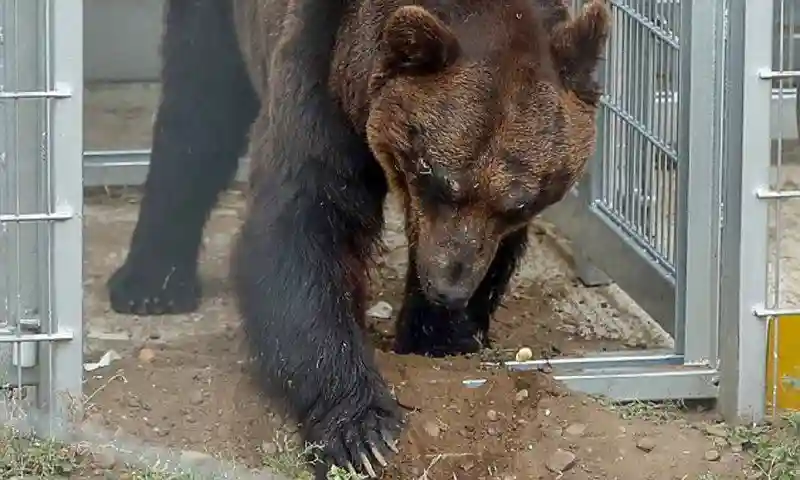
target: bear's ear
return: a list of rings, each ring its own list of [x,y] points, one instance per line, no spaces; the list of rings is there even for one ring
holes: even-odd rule
[[[592,92],[594,83],[591,77],[604,51],[611,24],[611,16],[603,0],[591,0],[584,8],[579,16],[561,23],[554,28],[551,37],[551,46],[555,61],[559,66],[565,81],[575,89],[582,90],[595,100],[600,97],[598,92]]]
[[[459,42],[449,27],[424,8],[412,5],[399,8],[392,14],[386,23],[383,33],[383,73],[390,76],[400,74],[419,75],[437,72],[452,64],[460,53]]]

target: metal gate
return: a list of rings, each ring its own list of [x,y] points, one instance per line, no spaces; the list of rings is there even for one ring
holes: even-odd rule
[[[726,3],[713,0],[609,0],[613,18],[613,28],[598,78],[605,89],[598,117],[598,145],[586,176],[566,199],[545,214],[572,241],[579,273],[586,284],[615,283],[674,338],[675,350],[602,355],[580,361],[581,370],[563,378],[578,388],[621,398],[684,398],[717,396],[717,335],[719,268],[720,202],[723,131],[720,118],[724,103]],[[576,0],[576,9],[585,2]]]
[[[676,266],[678,174],[679,165],[678,126],[687,120],[679,109],[680,101],[680,57],[681,6],[678,0],[640,2],[636,0],[613,2],[614,30],[607,47],[607,59],[600,71],[600,80],[605,89],[598,120],[598,138],[597,153],[588,177],[579,188],[579,196],[593,218],[591,234],[576,237],[590,262],[611,277],[670,333],[675,333],[670,324],[674,318]],[[599,252],[592,244],[602,244]]]
[[[48,431],[80,404],[82,377],[82,89],[82,0],[0,0],[0,386],[9,393],[2,404],[4,415],[16,415],[23,390],[20,386],[35,386],[34,406],[47,415],[33,415],[25,420],[36,428]]]

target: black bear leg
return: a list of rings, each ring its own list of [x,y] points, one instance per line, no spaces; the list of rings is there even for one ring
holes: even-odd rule
[[[326,118],[325,132],[293,128],[291,118],[285,126],[279,119],[293,116],[288,112],[263,121],[270,134],[256,139],[263,119],[258,119],[252,158],[259,163],[251,181],[252,205],[234,248],[232,275],[247,337],[255,357],[260,383],[273,396],[284,399],[302,426],[305,441],[323,444],[325,461],[319,464],[316,478],[323,480],[329,463],[345,467],[351,464],[361,472],[371,473],[391,454],[402,425],[399,408],[374,364],[360,324],[364,318],[367,270],[383,225],[382,207],[387,188],[383,173],[362,141],[335,113],[311,111],[305,114]]]
[[[416,267],[416,251],[410,251],[404,303],[397,319],[394,351],[399,354],[416,354],[437,357],[473,353],[489,346],[489,334],[490,320],[500,303],[519,261],[524,254],[527,243],[527,227],[510,234],[502,240],[486,276],[478,287],[464,310],[449,310],[430,301],[421,290]]]
[[[255,167],[251,173],[249,211],[234,248],[231,272],[244,327],[263,389],[282,400],[300,423],[305,441],[322,445],[322,461],[316,465],[315,479],[325,480],[328,465],[333,464],[373,475],[392,453],[403,427],[402,412],[377,368],[361,327],[365,314],[365,296],[368,266],[383,225],[383,204],[387,189],[386,178],[363,139],[327,90],[331,54],[339,21],[350,0],[296,0],[293,5],[299,28],[288,30],[270,60],[278,66],[270,75],[262,113],[252,131],[250,152]]]
[[[201,294],[197,274],[197,261],[204,225],[220,194],[231,181],[242,153],[249,126],[254,119],[259,105],[245,68],[236,40],[230,2],[215,0],[169,0],[163,44],[162,98],[155,121],[151,161],[138,218],[126,261],[112,276],[108,283],[111,307],[115,312],[148,315],[184,313],[197,309]]]

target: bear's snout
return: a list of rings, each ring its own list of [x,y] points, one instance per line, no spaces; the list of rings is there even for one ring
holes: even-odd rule
[[[485,276],[492,258],[494,250],[489,244],[494,242],[470,240],[462,242],[454,242],[451,237],[448,241],[440,243],[431,238],[429,242],[420,245],[418,272],[424,292],[430,301],[451,310],[464,309]]]
[[[477,286],[471,277],[470,267],[460,260],[455,260],[450,264],[445,266],[440,272],[436,272],[429,280],[428,295],[433,302],[452,309],[460,309],[466,307],[467,304]]]

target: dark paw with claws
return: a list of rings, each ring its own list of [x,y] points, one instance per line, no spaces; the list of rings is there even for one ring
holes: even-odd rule
[[[387,460],[392,454],[398,452],[397,443],[404,426],[404,422],[400,406],[387,392],[365,406],[347,405],[348,401],[336,406],[327,419],[310,428],[307,434],[308,442],[323,445],[321,458],[315,468],[315,480],[326,480],[329,469],[334,465],[362,475],[367,475],[371,478],[379,478],[379,474],[388,464]]]
[[[171,266],[167,268],[150,265],[135,265],[131,262],[128,262],[116,271],[109,280],[107,285],[109,292],[111,308],[117,313],[149,316],[188,313],[197,310],[202,293],[196,274],[192,269]]]

